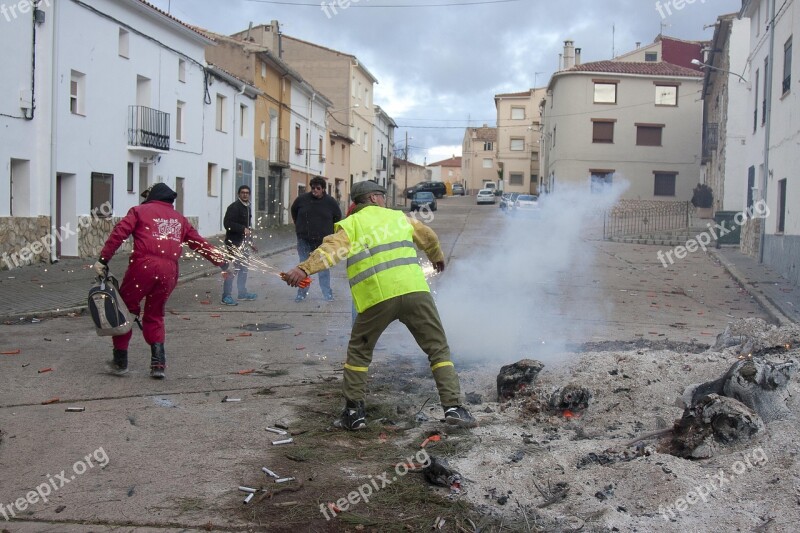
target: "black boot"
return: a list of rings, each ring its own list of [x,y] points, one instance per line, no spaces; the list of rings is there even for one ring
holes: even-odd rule
[[[128,360],[127,356],[128,354],[127,350],[123,350],[113,349],[113,360],[108,363],[108,368],[111,373],[118,376],[122,376],[128,373]]]
[[[164,379],[165,377],[166,360],[164,347],[164,343],[155,343],[151,345],[151,377],[155,379]]]
[[[365,404],[363,400],[353,401],[347,400],[346,405],[339,419],[334,421],[334,427],[345,429],[353,431],[366,428],[366,423],[365,419],[366,415],[365,410]]]

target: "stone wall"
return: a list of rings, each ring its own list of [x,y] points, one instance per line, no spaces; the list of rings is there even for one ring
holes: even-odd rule
[[[0,217],[0,259],[0,270],[8,270],[20,266],[28,265],[38,262],[44,262],[49,260],[52,237],[50,235],[50,217],[41,216],[39,217]]]
[[[57,237],[52,235],[49,217],[42,216],[38,217],[0,217],[0,270],[6,270],[39,262],[48,262],[50,258],[50,247],[55,244]],[[113,227],[122,217],[95,217],[88,215],[79,216],[77,231],[79,258],[97,258]],[[132,252],[132,239],[130,238],[123,243],[118,252],[127,253]],[[197,228],[200,219],[195,216],[186,218]]]
[[[119,221],[123,217],[103,217],[105,218],[93,217],[84,215],[79,217],[78,248],[80,258],[97,258],[113,228]],[[132,240],[130,237],[122,244],[117,253],[123,253],[132,251]]]

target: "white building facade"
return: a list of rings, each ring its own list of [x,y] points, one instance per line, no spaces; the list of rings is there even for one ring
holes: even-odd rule
[[[154,182],[163,182],[179,192],[178,207],[197,223],[199,232],[208,235],[220,232],[223,204],[232,198],[236,160],[252,161],[252,117],[247,132],[250,142],[237,142],[234,155],[233,139],[239,112],[234,106],[249,106],[247,95],[238,95],[234,85],[222,82],[207,86],[203,47],[213,43],[209,38],[140,0],[97,0],[90,5],[71,1],[41,1],[37,9],[4,24],[0,37],[2,48],[19,50],[21,54],[8,54],[0,89],[0,230],[16,238],[2,240],[2,253],[12,253],[49,235],[59,235],[51,249],[34,254],[28,262],[67,256],[94,257],[116,219],[141,202],[140,193]],[[217,94],[228,104],[217,110]],[[90,216],[92,212],[110,216]]]
[[[325,165],[329,143],[326,122],[327,112],[333,103],[302,79],[293,78],[291,85],[291,112],[292,148],[290,158],[290,168],[296,182],[301,189],[298,193],[305,191],[311,178],[325,175]],[[329,181],[327,192],[332,195],[334,184]]]
[[[373,145],[372,149],[374,164],[372,172],[373,178],[376,182],[387,188],[393,185],[390,181],[392,177],[392,172],[393,165],[392,156],[393,152],[391,148],[394,144],[394,136],[397,125],[393,119],[379,106],[374,105],[375,115],[372,133]]]
[[[761,199],[770,211],[768,216],[745,225],[744,229],[758,227],[758,231],[753,233],[742,232],[742,249],[755,256],[795,284],[800,283],[800,213],[797,208],[800,203],[800,180],[796,174],[800,164],[800,152],[797,148],[800,137],[797,114],[799,104],[797,84],[798,60],[793,52],[793,32],[800,34],[800,12],[793,2],[785,3],[772,0],[743,0],[740,16],[750,19],[750,40],[747,75],[751,89],[747,113],[749,119],[745,168],[747,175],[746,202],[751,205]]]

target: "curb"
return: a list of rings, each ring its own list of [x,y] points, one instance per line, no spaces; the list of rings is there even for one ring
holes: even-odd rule
[[[34,318],[52,318],[66,316],[73,314],[82,315],[88,308],[88,304],[79,306],[64,308],[59,308],[56,310],[26,311],[12,314],[0,315],[0,322],[14,321],[22,321]],[[205,268],[198,269],[190,273],[179,276],[178,285],[203,277],[209,276],[220,268],[212,265]],[[296,249],[296,245],[289,245],[256,255],[261,259]]]
[[[750,283],[744,275],[739,272],[735,265],[729,261],[715,250],[709,249],[706,251],[719,261],[726,270],[759,304],[775,323],[780,326],[784,326],[794,324],[794,321],[787,317],[773,301],[764,293]]]

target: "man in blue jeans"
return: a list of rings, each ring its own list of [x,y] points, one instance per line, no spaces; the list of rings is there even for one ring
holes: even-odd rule
[[[225,266],[222,300],[223,305],[235,306],[239,304],[232,296],[233,279],[237,279],[238,300],[249,301],[256,300],[257,294],[249,293],[246,288],[248,269],[247,263],[250,250],[257,251],[251,240],[251,223],[252,217],[250,207],[250,187],[242,184],[237,191],[238,200],[228,206],[223,222],[226,232],[225,242],[228,254],[233,257],[233,273]]]
[[[324,238],[334,233],[334,224],[342,219],[342,214],[338,202],[326,193],[326,180],[319,175],[310,180],[310,192],[299,195],[291,207],[291,215],[296,228],[298,254],[301,262],[307,259],[312,251],[321,245]],[[325,300],[330,302],[334,299],[330,284],[330,272],[324,269],[318,275],[320,287]],[[299,302],[307,298],[308,288],[299,288],[294,301]]]

